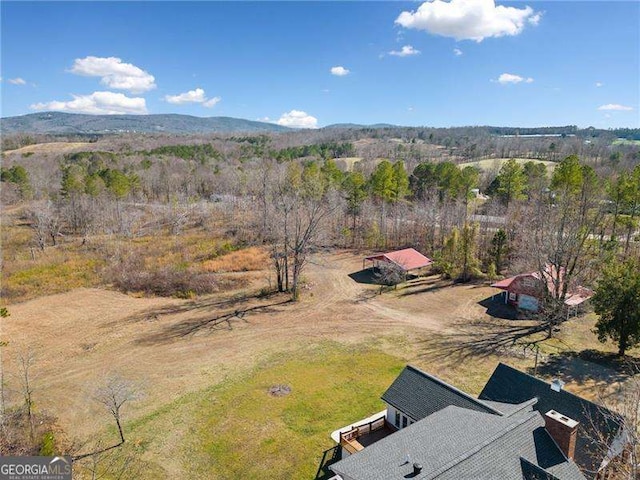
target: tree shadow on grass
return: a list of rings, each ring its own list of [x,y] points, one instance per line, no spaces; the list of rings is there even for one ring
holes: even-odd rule
[[[629,357],[622,358],[613,353],[603,352],[591,349],[587,349],[579,352],[575,351],[562,352],[550,355],[537,367],[537,374],[544,376],[559,376],[563,381],[580,384],[591,382],[598,384],[608,384],[625,381],[632,376],[638,373],[640,366],[640,359]]]
[[[252,301],[269,300],[279,297],[285,297],[285,294],[276,292],[265,294],[259,293],[238,295],[226,299],[210,298],[191,300],[186,302],[158,307],[151,308],[127,317],[124,321],[132,323],[158,320],[162,315],[172,315],[190,312],[194,313],[235,308],[243,304],[247,304]],[[104,325],[108,328],[115,326],[123,322],[123,320],[117,320]]]
[[[430,292],[438,291],[445,288],[454,286],[454,283],[450,280],[443,280],[438,277],[428,277],[426,278],[420,278],[419,280],[407,283],[402,289],[407,291],[400,293],[400,296],[407,296]]]
[[[547,325],[539,322],[523,325],[510,325],[494,320],[479,320],[471,322],[467,321],[458,323],[455,331],[431,335],[425,342],[425,352],[422,356],[432,360],[458,362],[487,357],[494,355],[527,355],[532,346],[546,338]]]
[[[169,343],[200,334],[205,334],[220,330],[233,330],[233,325],[240,322],[244,323],[248,323],[245,317],[250,314],[261,313],[275,313],[280,310],[276,307],[291,303],[291,299],[285,300],[265,305],[259,305],[235,310],[222,314],[213,317],[205,316],[197,318],[191,318],[175,323],[166,326],[159,331],[138,339],[136,343],[140,345],[150,346]]]

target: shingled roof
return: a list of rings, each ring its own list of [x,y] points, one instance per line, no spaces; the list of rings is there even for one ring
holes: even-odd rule
[[[533,408],[543,415],[550,410],[554,410],[580,423],[575,450],[575,460],[587,477],[593,478],[599,468],[604,457],[601,447],[594,439],[601,438],[610,446],[619,432],[621,423],[613,412],[564,390],[558,392],[551,389],[549,383],[508,366],[500,362],[480,394],[479,398],[486,401],[518,404],[535,397],[538,401]]]
[[[501,411],[496,408],[477,399],[437,378],[426,373],[408,364],[382,396],[382,400],[401,411],[415,421],[420,420],[432,414],[449,406],[455,406],[486,413],[502,415]]]
[[[538,412],[532,411],[530,404],[529,408],[510,416],[503,416],[454,406],[450,406],[385,438],[331,466],[332,470],[343,477],[356,480],[398,480],[409,478],[420,480],[500,479],[505,480],[561,479],[566,480],[585,480],[575,464],[567,460],[544,428],[544,421]],[[415,461],[423,466],[422,472],[414,476],[412,466]],[[533,466],[533,472],[543,473],[546,477],[530,475]],[[523,459],[527,462],[523,469]]]

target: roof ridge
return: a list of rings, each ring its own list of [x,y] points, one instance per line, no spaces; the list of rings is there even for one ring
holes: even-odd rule
[[[439,378],[426,372],[411,364],[407,364],[404,368],[410,369],[423,376],[435,382],[473,402],[477,404],[486,409],[490,413],[496,414],[501,416],[505,416],[505,413],[501,411],[496,408],[492,407],[481,400],[461,390]]]
[[[512,416],[512,415],[521,411],[530,406],[532,406],[538,403],[538,397],[532,397],[531,399],[526,401],[519,404],[517,404],[517,408],[512,411],[508,416]]]
[[[539,412],[533,411],[527,416],[519,420],[515,420],[500,430],[483,442],[479,444],[455,458],[448,463],[432,472],[429,476],[425,477],[425,480],[435,479],[440,475],[473,456],[497,440],[527,423],[539,416]],[[460,407],[447,407],[450,408],[462,408]]]

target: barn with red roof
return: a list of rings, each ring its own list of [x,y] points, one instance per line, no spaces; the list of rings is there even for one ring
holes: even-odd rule
[[[544,281],[540,272],[534,272],[517,275],[492,284],[492,287],[503,290],[505,303],[522,310],[526,310],[535,312],[540,309],[540,303],[543,296],[545,286],[550,293],[554,291],[553,284],[554,278],[561,277],[552,273],[552,266],[546,266],[544,272]],[[593,296],[593,291],[582,286],[578,286],[568,291],[564,302],[567,307],[576,307],[584,302]]]

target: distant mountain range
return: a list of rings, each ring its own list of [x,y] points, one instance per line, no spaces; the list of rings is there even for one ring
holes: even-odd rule
[[[364,129],[368,128],[370,129],[393,128],[397,128],[400,126],[391,124],[381,123],[369,125],[349,123],[340,123],[336,124],[333,124],[323,127],[325,129]]]
[[[0,118],[0,131],[4,134],[21,133],[44,134],[102,134],[131,132],[144,133],[163,133],[184,134],[207,133],[262,132],[271,132],[290,131],[291,129],[277,124],[226,117],[210,117],[206,118],[175,114],[133,115],[96,115],[74,114],[55,112],[43,112],[20,116]]]

